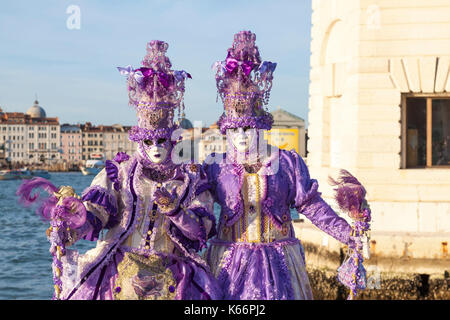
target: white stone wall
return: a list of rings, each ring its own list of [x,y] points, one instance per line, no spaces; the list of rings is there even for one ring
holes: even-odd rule
[[[373,212],[373,231],[385,232],[440,233],[444,242],[450,233],[450,168],[401,169],[401,94],[405,92],[424,93],[446,93],[450,88],[448,76],[450,61],[450,2],[446,0],[421,1],[417,0],[349,0],[343,1],[313,0],[309,113],[308,165],[312,176],[318,179],[324,198],[331,202],[332,190],[327,184],[327,175],[336,176],[339,168],[345,168],[357,176],[366,187]]]

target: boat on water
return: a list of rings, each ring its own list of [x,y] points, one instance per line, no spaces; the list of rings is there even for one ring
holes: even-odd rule
[[[50,179],[50,173],[46,170],[35,170],[31,171],[31,173],[32,177],[41,177],[46,179]]]
[[[80,169],[83,175],[97,175],[105,166],[105,164],[103,160],[87,160],[85,166],[80,167]]]
[[[21,174],[19,170],[1,170],[0,173],[0,180],[14,180],[21,179]]]
[[[48,171],[44,170],[30,170],[27,168],[21,168],[23,169],[15,170],[1,170],[0,173],[0,180],[10,180],[27,179],[31,179],[35,177],[40,177],[48,179],[50,179],[50,175]]]
[[[32,175],[32,171],[27,168],[21,168],[23,169],[15,170],[19,172],[18,173],[20,179],[31,179],[35,176]]]

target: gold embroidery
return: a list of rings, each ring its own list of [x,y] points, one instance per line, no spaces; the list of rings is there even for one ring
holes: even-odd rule
[[[261,225],[261,217],[260,194],[260,186],[259,175],[256,173],[246,173],[244,177],[242,192],[243,192],[244,208],[244,217],[241,219],[242,223],[242,232],[240,240],[242,242],[247,241],[245,242],[250,242],[254,243],[261,242],[261,232],[262,234]],[[256,229],[257,236],[257,240],[248,240],[248,222],[249,206],[250,208],[249,201],[249,190],[248,177],[253,176],[255,177],[255,184],[256,190],[255,194],[256,202],[256,217],[257,231]]]
[[[289,225],[288,223],[284,223],[282,226],[282,230],[281,232],[283,236],[286,236],[288,234],[289,230]]]
[[[130,252],[126,252],[123,259],[118,266],[118,277],[115,282],[114,291],[114,298],[120,300],[129,300],[133,299],[144,300],[173,300],[176,295],[176,282],[173,274],[167,267],[167,260],[156,255],[152,255],[147,258]],[[143,280],[147,282],[143,285]]]

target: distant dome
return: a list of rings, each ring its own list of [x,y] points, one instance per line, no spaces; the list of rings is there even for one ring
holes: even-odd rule
[[[179,122],[179,126],[184,129],[192,129],[193,127],[193,126],[190,120],[186,119],[185,116],[184,111]]]
[[[32,118],[44,118],[46,117],[46,113],[44,109],[40,106],[39,105],[37,100],[35,100],[34,105],[27,110],[26,113],[28,115]]]

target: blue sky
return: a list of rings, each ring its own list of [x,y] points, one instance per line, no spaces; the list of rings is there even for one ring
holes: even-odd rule
[[[204,125],[209,125],[218,119],[223,110],[221,104],[216,102],[216,90],[214,76],[211,66],[216,60],[223,60],[236,32],[248,29],[257,34],[256,40],[262,59],[278,63],[268,110],[273,110],[278,106],[307,120],[308,110],[308,101],[311,13],[311,0],[269,0],[225,1],[204,0],[92,1],[26,1],[16,0],[2,3],[0,14],[0,106],[7,112],[25,112],[33,103],[36,93],[40,103],[49,117],[59,117],[61,123],[91,122],[95,124],[109,124],[118,123],[133,125],[137,122],[134,110],[129,107],[125,79],[115,67],[130,65],[138,67],[146,52],[146,43],[154,39],[163,40],[169,43],[168,55],[175,69],[184,69],[192,74],[193,78],[187,82],[185,95],[186,115],[191,121],[202,120]],[[81,11],[80,30],[69,30],[65,24],[70,15],[65,12],[70,5],[78,5]]]

